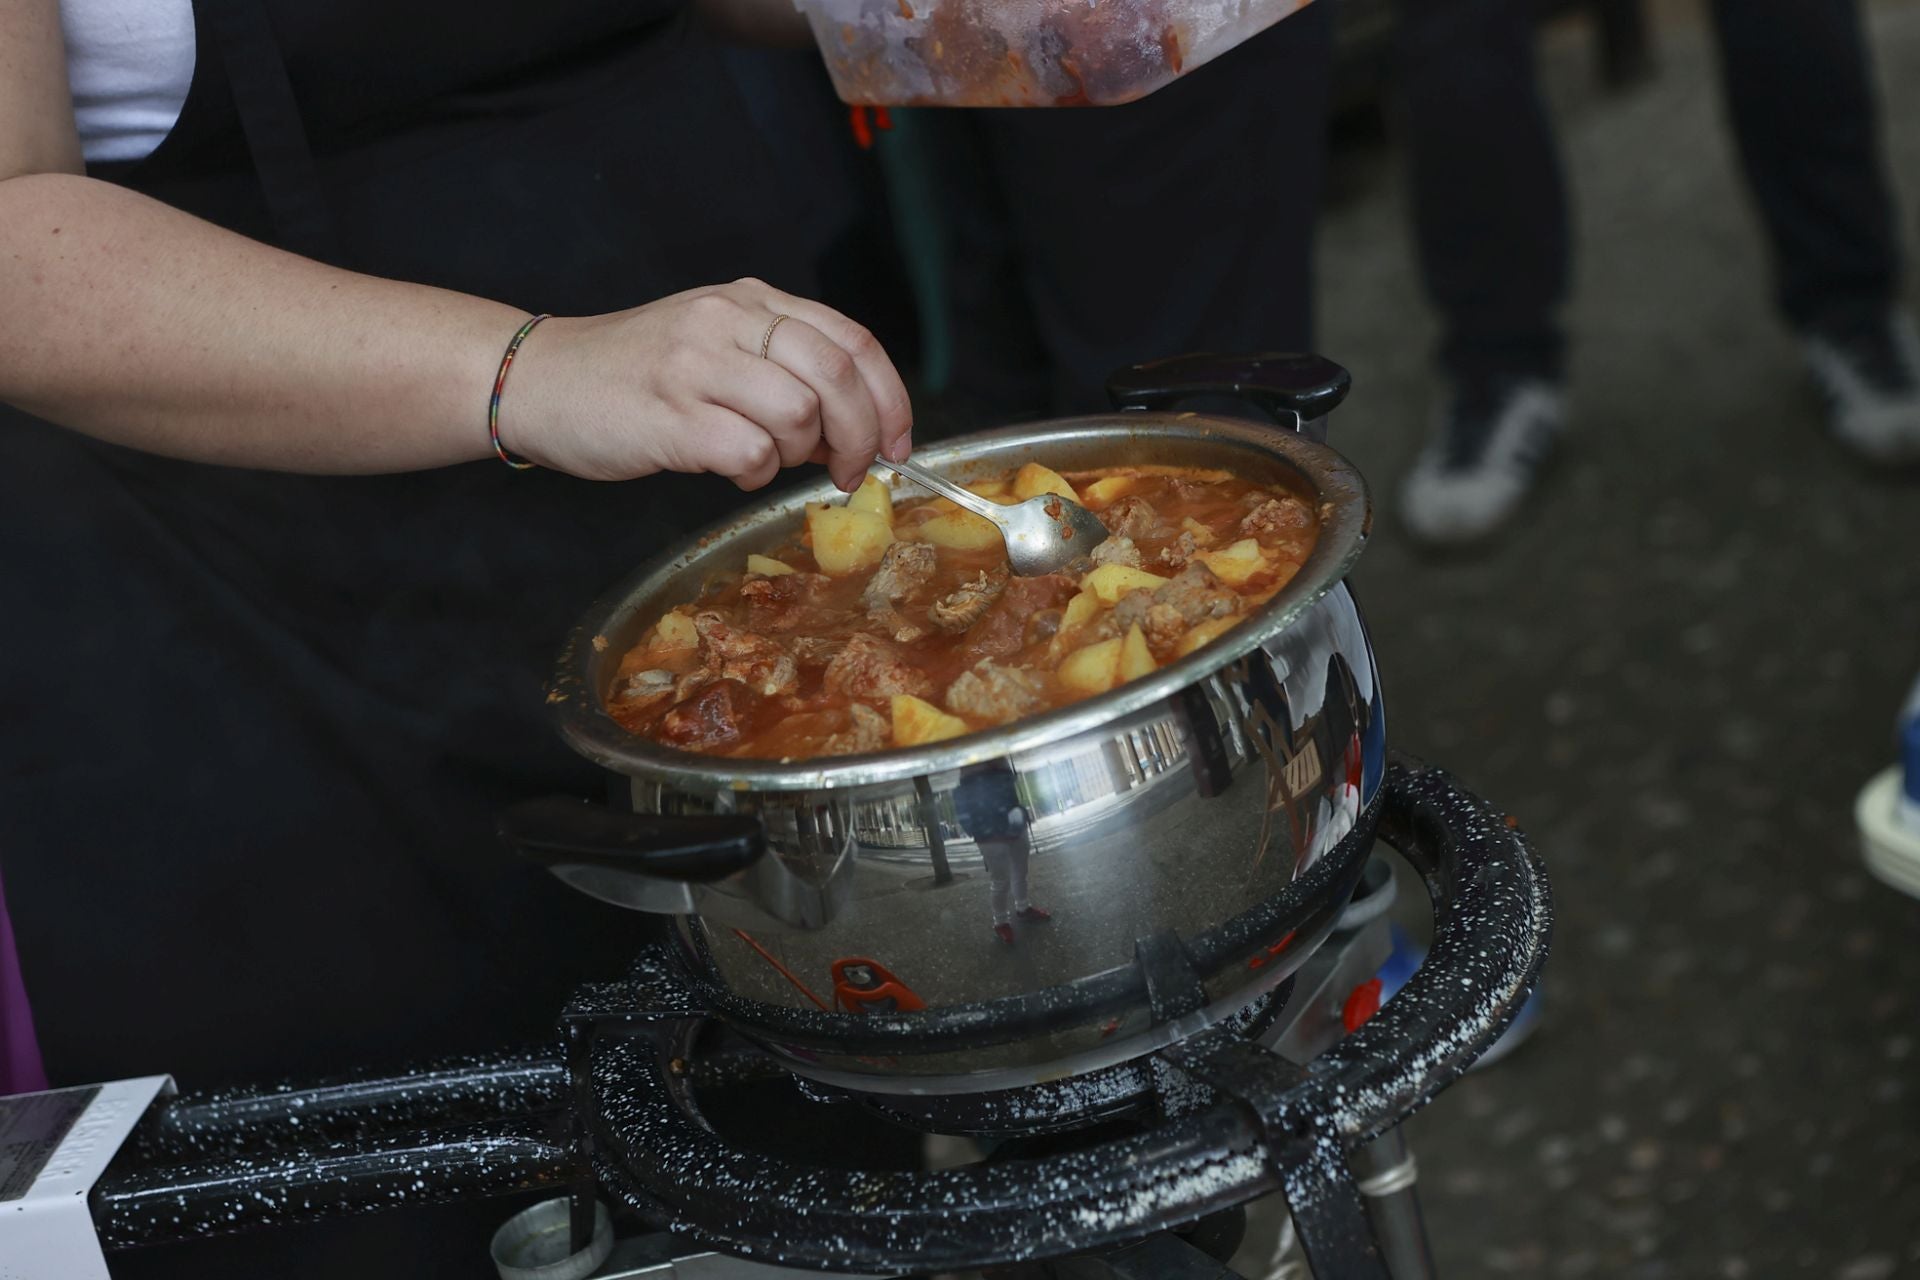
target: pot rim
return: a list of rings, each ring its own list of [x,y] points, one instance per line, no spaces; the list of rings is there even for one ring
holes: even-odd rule
[[[1346,577],[1370,537],[1372,513],[1370,492],[1360,472],[1338,452],[1285,429],[1210,414],[1130,412],[1038,421],[968,434],[916,452],[915,460],[938,471],[1007,448],[1029,447],[1042,457],[1048,448],[1151,430],[1156,439],[1185,437],[1263,455],[1286,464],[1318,498],[1322,526],[1315,547],[1289,584],[1235,628],[1194,653],[1103,694],[1010,724],[933,744],[864,754],[788,761],[703,755],[662,746],[622,728],[604,709],[601,668],[620,659],[603,638],[713,542],[803,511],[806,504],[844,497],[829,481],[782,491],[778,498],[736,513],[648,562],[600,597],[567,635],[546,694],[550,714],[563,738],[580,754],[612,771],[692,792],[802,791],[899,782],[1046,748],[1144,711],[1247,655],[1300,618]]]

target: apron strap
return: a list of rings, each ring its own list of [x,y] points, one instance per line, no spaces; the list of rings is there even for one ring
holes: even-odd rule
[[[258,0],[202,0],[198,12],[208,25],[228,78],[234,103],[279,244],[296,253],[336,264],[344,261],[337,229],[321,186],[302,118],[265,6]]]

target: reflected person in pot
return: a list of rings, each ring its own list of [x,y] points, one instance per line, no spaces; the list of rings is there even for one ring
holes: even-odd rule
[[[556,789],[588,795],[603,783],[542,722],[539,682],[580,604],[786,468],[817,462],[850,489],[877,455],[910,451],[907,390],[872,333],[815,297],[828,203],[796,198],[698,20],[760,39],[808,39],[789,0],[527,6],[504,1],[0,0],[0,532],[5,661],[0,663],[0,860],[49,1077],[58,1086],[173,1071],[186,1089],[400,1062],[547,1036],[570,988],[632,958],[632,921],[511,860],[490,830],[498,806]],[[115,1261],[115,1274],[374,1275],[369,1227],[342,1224],[288,1258],[242,1241]],[[407,1275],[466,1274],[459,1252],[406,1248]]]
[[[989,877],[993,934],[1005,945],[1015,944],[1014,919],[1036,924],[1051,921],[1051,912],[1032,903],[1029,896],[1030,814],[1019,797],[1017,781],[1011,769],[1003,762],[997,761],[965,771],[952,794],[957,818],[979,849]]]

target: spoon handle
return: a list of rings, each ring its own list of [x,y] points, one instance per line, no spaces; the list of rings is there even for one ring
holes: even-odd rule
[[[1000,523],[1005,513],[1005,508],[911,462],[894,462],[881,457],[875,460],[917,484],[996,524]]]

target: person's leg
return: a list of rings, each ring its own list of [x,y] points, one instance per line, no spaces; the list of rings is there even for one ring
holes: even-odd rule
[[[1884,172],[1872,71],[1856,0],[1716,0],[1714,7],[1728,115],[1774,262],[1777,300],[1789,323],[1801,333],[1810,369],[1830,402],[1830,426],[1838,439],[1872,461],[1920,461],[1920,342],[1910,316],[1897,306],[1901,265],[1893,199]]]
[[[1774,255],[1779,304],[1796,328],[1818,322],[1825,311],[1863,307],[1883,310],[1895,297],[1900,266],[1892,200],[1883,171],[1873,79],[1855,0],[1715,0],[1714,8],[1727,110],[1739,153]]]
[[[1322,185],[1333,7],[1317,3],[1141,101],[1112,109],[991,111],[980,122],[1025,264],[1029,297],[1054,369],[1054,409],[1064,412],[1105,408],[1104,381],[1114,367],[1189,350],[1303,349],[1311,336],[1312,231]]]
[[[1028,885],[1028,868],[1030,845],[1027,839],[1022,835],[1010,839],[1008,843],[1009,878],[1013,910],[1024,916],[1033,912]]]
[[[1013,913],[1011,864],[1008,842],[1000,837],[978,838],[976,842],[988,874],[990,890],[990,905],[993,923],[996,927],[1010,925]]]
[[[1570,250],[1566,193],[1550,118],[1535,76],[1533,9],[1523,0],[1401,0],[1397,10],[1394,118],[1407,154],[1412,227],[1424,284],[1442,322],[1439,366],[1444,382],[1427,446],[1402,489],[1402,514],[1409,531],[1426,542],[1455,543],[1482,537],[1510,519],[1529,491],[1564,422],[1563,371],[1565,341],[1557,316],[1567,294]]]
[[[1532,8],[1521,0],[1399,0],[1393,105],[1395,127],[1406,153],[1414,239],[1426,290],[1444,326],[1439,363],[1452,378],[1529,375],[1557,379],[1562,373],[1564,338],[1556,316],[1567,295],[1570,255],[1567,201],[1552,125],[1536,79]]]

